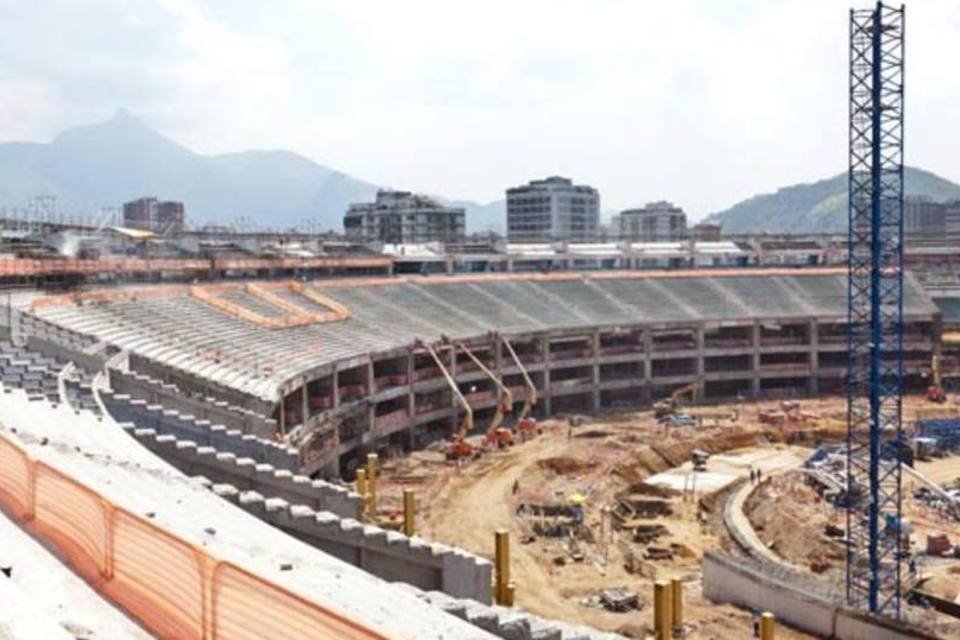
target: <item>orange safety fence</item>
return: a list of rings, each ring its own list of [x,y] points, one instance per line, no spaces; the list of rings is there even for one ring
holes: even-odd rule
[[[387,635],[212,555],[208,550],[184,540],[141,517],[115,505],[101,495],[41,461],[35,460],[6,436],[0,435],[0,506],[40,538],[56,547],[76,572],[153,633],[162,638],[213,640],[305,639],[387,639]]]

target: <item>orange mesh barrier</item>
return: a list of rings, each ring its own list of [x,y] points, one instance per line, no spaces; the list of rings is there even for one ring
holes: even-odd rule
[[[202,547],[187,542],[143,518],[114,505],[98,493],[44,463],[34,460],[8,437],[0,433],[0,506],[26,525],[37,536],[58,548],[71,566],[103,594],[159,637],[181,640],[238,640],[323,638],[333,640],[385,640],[388,636],[329,608],[320,605],[216,557]]]
[[[16,519],[23,519],[32,516],[32,505],[29,504],[32,482],[30,478],[31,468],[31,463],[26,454],[4,439],[0,438],[0,502]]]
[[[204,637],[203,593],[203,568],[205,557],[191,546],[153,525],[118,509],[114,518],[113,539],[113,579],[108,591],[119,604],[136,615],[145,625],[164,637],[200,639]]]
[[[42,463],[36,463],[34,467],[35,515],[33,526],[43,537],[47,537],[64,550],[79,573],[90,581],[107,571],[107,538],[108,532],[107,507],[97,494],[78,484],[66,476]]]
[[[301,640],[307,638],[365,638],[369,632],[361,625],[344,616],[321,610],[307,600],[262,579],[229,563],[224,562],[219,565],[214,576],[216,587],[213,594],[212,613],[214,636],[247,640],[258,640],[265,637],[274,640]]]

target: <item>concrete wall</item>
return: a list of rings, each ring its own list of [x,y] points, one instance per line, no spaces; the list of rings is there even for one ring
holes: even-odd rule
[[[343,487],[320,480],[313,480],[285,469],[276,469],[272,464],[258,463],[250,457],[238,457],[235,453],[221,452],[210,446],[199,446],[193,440],[181,440],[170,434],[158,434],[156,430],[148,428],[138,428],[132,423],[120,423],[122,427],[148,449],[187,475],[202,476],[215,483],[226,483],[245,491],[255,491],[263,495],[282,498],[296,504],[306,505],[312,508],[331,512],[341,517],[358,518],[363,504],[360,495]]]
[[[129,357],[129,364],[130,370],[156,379],[175,382],[182,390],[203,391],[205,395],[216,395],[218,400],[222,400],[228,405],[244,409],[263,416],[270,415],[273,405],[265,400],[223,386],[211,380],[203,379],[183,371],[166,366],[135,353],[130,352]]]
[[[151,404],[160,404],[169,409],[192,415],[199,419],[203,419],[264,438],[272,438],[278,429],[275,421],[244,408],[213,397],[193,397],[180,390],[174,385],[165,383],[161,380],[142,373],[111,370],[110,375],[111,387],[115,393],[128,395],[133,398],[145,400]]]
[[[752,610],[773,612],[778,619],[799,630],[822,637],[840,640],[936,640],[935,637],[894,622],[847,609],[844,605],[842,594],[810,576],[789,572],[769,564],[746,558],[736,558],[708,551],[703,560],[703,595],[714,602],[729,603]]]
[[[438,590],[455,597],[472,599],[488,604],[491,597],[492,567],[489,561],[461,550],[365,524],[354,518],[342,518],[328,511],[314,509],[304,504],[294,504],[280,497],[266,497],[258,491],[240,491],[232,485],[216,484],[211,488],[221,497],[240,506],[250,513],[295,537],[386,580],[404,582],[426,590]]]
[[[438,591],[425,591],[404,583],[403,587],[421,599],[440,608],[447,613],[467,621],[479,628],[505,640],[623,640],[623,636],[554,620],[546,620],[521,609],[496,606],[488,606],[472,600],[455,598]]]
[[[191,440],[201,446],[215,447],[218,451],[232,453],[239,457],[249,457],[260,463],[268,463],[279,469],[299,471],[299,455],[297,451],[275,442],[222,425],[171,409],[166,405],[150,404],[145,399],[134,399],[126,394],[119,394],[109,390],[101,390],[99,394],[104,406],[113,418],[119,422],[130,422],[141,428],[151,428],[162,434],[171,434],[182,440]]]
[[[95,354],[88,354],[83,352],[35,335],[28,335],[27,340],[27,347],[31,350],[36,351],[62,362],[72,362],[78,367],[90,373],[94,373],[103,370],[106,361],[103,353]]]

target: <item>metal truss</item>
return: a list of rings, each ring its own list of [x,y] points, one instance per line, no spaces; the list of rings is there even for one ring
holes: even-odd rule
[[[903,304],[903,81],[904,9],[878,4],[872,10],[851,10],[850,33],[849,195],[848,425],[847,598],[852,606],[899,617],[901,570],[901,482],[900,455],[903,449],[901,429]]]

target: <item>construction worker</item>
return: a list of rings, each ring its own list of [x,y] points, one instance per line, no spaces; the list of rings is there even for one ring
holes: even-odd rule
[[[761,481],[761,476],[762,472],[760,468],[759,467],[756,471],[756,479],[757,483],[760,483]]]
[[[754,470],[751,466],[749,469],[750,477],[750,481],[752,485],[755,481],[755,472]]]
[[[513,495],[516,496],[519,492],[520,488],[519,481],[518,479],[515,479],[512,490]]]

